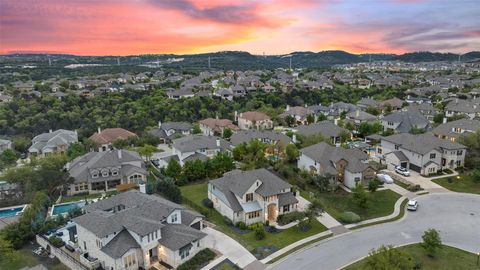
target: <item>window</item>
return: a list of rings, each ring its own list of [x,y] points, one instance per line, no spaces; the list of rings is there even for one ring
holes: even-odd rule
[[[433,154],[430,154],[430,159],[435,159],[436,158],[436,154],[435,153],[431,153]]]
[[[289,212],[290,210],[290,205],[284,205],[283,208],[283,212]]]
[[[98,172],[94,172],[93,174],[92,172],[92,178],[98,178],[99,176]]]
[[[457,167],[461,166],[461,161],[459,160],[456,161],[456,165]]]
[[[190,255],[189,251],[190,251],[191,246],[186,246],[188,247],[181,248],[179,252],[182,260],[189,256]]]
[[[125,257],[124,258],[124,264],[125,268],[127,268],[131,266],[136,264],[136,260],[134,252],[133,254],[128,255]]]
[[[86,243],[87,242],[83,241],[84,247],[84,251],[88,250],[87,249]]]
[[[260,211],[253,211],[255,212],[251,212],[247,214],[249,220],[250,219],[256,218],[260,216]]]
[[[106,171],[102,171],[102,177],[108,177],[109,176],[109,172],[105,170]]]
[[[113,170],[112,172],[112,176],[117,176],[118,175],[118,171],[117,170]]]
[[[389,122],[387,123],[389,126],[393,126],[395,124],[393,122]]]
[[[457,153],[458,157],[459,156],[463,154],[463,151],[462,150],[458,150]]]
[[[377,148],[377,152],[380,154],[382,154],[382,149],[381,148]]]
[[[399,146],[397,145],[395,145],[395,150],[398,150],[399,148]]]
[[[173,214],[171,218],[171,222],[173,223],[177,222],[178,218],[177,220],[177,214]]]
[[[253,193],[249,193],[247,194],[246,195],[246,202],[253,201]]]

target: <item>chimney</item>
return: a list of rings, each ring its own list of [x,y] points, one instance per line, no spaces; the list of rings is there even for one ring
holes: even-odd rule
[[[360,114],[360,112],[358,108],[356,111],[356,117],[358,118]]]
[[[338,120],[340,119],[336,118],[334,120],[334,124],[338,126]]]
[[[455,103],[458,103],[458,98],[456,98],[455,101]]]
[[[216,119],[219,119],[218,114],[216,114]]]
[[[117,150],[117,154],[119,159],[122,159],[122,150]]]
[[[290,110],[290,106],[288,104],[286,107],[286,111],[288,112]]]
[[[52,129],[49,129],[49,133],[52,133],[53,132]]]
[[[216,140],[216,146],[219,147],[220,147],[220,140],[218,137]]]
[[[314,116],[314,123],[318,122],[318,116],[316,113]]]
[[[443,121],[442,122],[443,124],[447,123],[447,120],[449,120],[445,117],[443,117]]]
[[[306,109],[308,107],[307,103],[305,103],[304,106]]]
[[[234,121],[238,121],[238,111],[235,110],[234,113]],[[241,113],[240,116],[242,115]]]
[[[99,126],[97,130],[98,134],[102,133],[101,132],[101,128]]]
[[[161,128],[162,123],[161,122],[159,119],[158,124],[158,128]]]
[[[293,143],[297,143],[297,138],[295,133],[294,135],[293,133],[292,138]]]

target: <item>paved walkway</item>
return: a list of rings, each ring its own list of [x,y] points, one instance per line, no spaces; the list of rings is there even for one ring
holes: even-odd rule
[[[204,243],[205,247],[217,250],[223,254],[223,259],[227,258],[241,268],[243,268],[257,259],[246,249],[240,244],[225,234],[212,228],[208,227],[202,231],[208,234],[204,239]],[[219,260],[218,257],[215,261]],[[202,268],[205,269],[210,269],[208,268]],[[221,260],[217,262],[218,264]]]
[[[322,215],[317,217],[317,220],[322,224],[329,229],[334,228],[332,227],[342,226],[342,224],[335,219],[326,212],[323,212]]]

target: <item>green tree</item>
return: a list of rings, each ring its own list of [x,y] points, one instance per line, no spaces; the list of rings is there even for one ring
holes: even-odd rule
[[[436,124],[442,124],[443,122],[444,116],[445,118],[444,114],[440,113],[438,114],[436,114],[433,119],[433,122]]]
[[[358,183],[357,184],[354,189],[353,187],[352,190],[352,199],[355,204],[361,208],[367,208],[368,196],[362,184]]]
[[[185,183],[203,179],[205,179],[207,175],[206,164],[206,163],[199,159],[191,161],[186,161],[182,169],[182,172],[180,178],[182,183]]]
[[[320,192],[326,192],[331,190],[332,188],[332,180],[333,176],[332,175],[327,173],[328,174],[322,175],[320,174],[312,176],[312,183],[318,188]]]
[[[19,258],[18,254],[15,251],[11,242],[7,240],[1,235],[0,236],[0,261],[4,262],[13,262],[18,260]]]
[[[351,138],[350,133],[344,130],[343,130],[339,133],[340,141],[341,143],[345,143]]]
[[[373,193],[378,189],[379,185],[379,184],[378,180],[374,179],[368,182],[368,190]]]
[[[307,120],[308,124],[313,124],[315,122],[315,118],[313,114],[309,114],[308,116],[307,114]]]
[[[31,143],[31,140],[28,138],[24,136],[17,136],[12,139],[13,148],[17,151],[21,153],[26,153]]]
[[[411,134],[421,134],[425,133],[425,129],[414,127],[412,127],[409,132]]]
[[[299,152],[295,144],[288,144],[285,149],[285,151],[286,157],[288,162],[294,162],[298,159],[299,155]]]
[[[254,139],[248,143],[243,143],[236,146],[233,150],[233,156],[235,160],[241,162],[243,165],[243,169],[249,170],[250,169],[260,168],[265,166],[268,164],[268,160],[266,159],[265,154],[266,145],[259,141]]]
[[[304,148],[321,142],[325,141],[325,138],[319,133],[309,136],[307,136],[297,135],[297,140],[298,140],[301,147],[302,148]]]
[[[224,139],[228,139],[233,135],[233,131],[229,128],[224,128],[223,131],[222,136]]]
[[[67,156],[69,160],[72,160],[87,153],[87,150],[84,145],[78,142],[70,145],[67,151]]]
[[[437,230],[433,229],[428,229],[430,230],[425,231],[422,237],[422,241],[421,245],[425,250],[428,254],[429,256],[434,257],[438,249],[442,248],[442,242],[439,234]]]
[[[224,173],[233,170],[235,167],[234,159],[233,158],[228,152],[223,151],[218,153],[211,159],[207,160],[205,167],[206,167],[207,174],[210,178],[214,178],[222,176]]]
[[[156,147],[152,145],[146,144],[138,148],[138,153],[142,156],[143,156],[148,162],[153,154],[154,153],[158,151],[157,147]]]
[[[294,117],[290,115],[287,115],[284,119],[285,122],[288,127],[291,127],[295,125],[296,121]]]
[[[175,182],[173,178],[166,177],[163,179],[159,179],[157,183],[157,191],[162,195],[168,199],[176,203],[181,203],[182,201],[181,191],[179,187],[175,184]]]
[[[466,154],[465,162],[465,166],[472,169],[476,168],[480,168],[480,130],[476,130],[478,131],[460,137],[459,142],[467,147],[468,150]]]
[[[178,162],[173,156],[169,161],[166,169],[165,170],[165,175],[174,179],[178,180],[178,176],[179,177],[182,170],[182,168]]]
[[[324,208],[320,201],[316,199],[315,199],[311,201],[311,202],[308,206],[305,212],[305,216],[308,218],[308,222],[310,223],[319,216],[321,216],[324,211]]]
[[[202,132],[198,123],[196,124],[194,124],[192,128],[192,133],[194,134],[198,134],[202,133]]]
[[[376,116],[380,114],[380,113],[379,109],[371,106],[370,106],[366,108],[365,111],[366,112],[368,113]]]
[[[398,249],[396,249],[392,246],[382,246],[376,250],[371,250],[368,257],[364,260],[367,260],[363,269],[368,270],[410,270],[414,269],[413,258],[409,254]]]
[[[14,165],[18,159],[19,157],[18,153],[16,152],[12,149],[5,149],[0,155],[0,161],[7,165]]]

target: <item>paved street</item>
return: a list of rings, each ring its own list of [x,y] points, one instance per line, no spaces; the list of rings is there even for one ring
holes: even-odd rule
[[[439,230],[444,244],[453,246],[474,252],[480,252],[480,233],[478,227],[480,223],[480,196],[468,194],[449,193],[433,194],[419,196],[417,199],[420,205],[417,212],[407,212],[405,217],[398,222],[383,224],[352,231],[326,240],[308,249],[299,252],[288,257],[284,260],[270,267],[275,270],[308,269],[338,269],[367,255],[372,248],[376,248],[384,244],[400,245],[415,242],[419,242],[424,231],[432,227]]]

